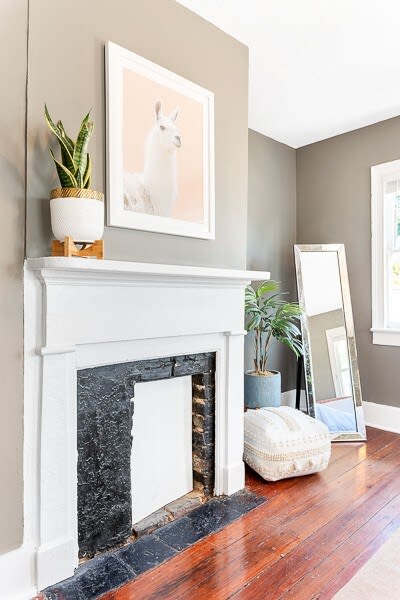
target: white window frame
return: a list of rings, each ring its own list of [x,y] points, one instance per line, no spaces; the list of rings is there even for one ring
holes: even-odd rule
[[[388,323],[388,265],[389,255],[387,237],[387,232],[385,228],[384,183],[393,176],[400,178],[400,159],[371,167],[371,217],[372,251],[372,325],[373,343],[379,345],[400,346],[400,328],[390,327]]]
[[[349,373],[350,387],[351,385],[351,375],[350,358],[348,361],[348,367],[345,369],[341,369],[340,366],[336,346],[338,342],[344,342],[347,349],[347,339],[346,330],[344,326],[328,329],[326,329],[326,335],[329,357],[336,398],[342,398],[352,396],[352,392],[350,389],[350,393],[346,394],[344,389],[343,372],[346,371]]]

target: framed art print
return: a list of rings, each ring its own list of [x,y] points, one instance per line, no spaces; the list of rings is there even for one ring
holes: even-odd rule
[[[199,238],[214,239],[215,204],[214,197],[214,94],[180,76],[109,41],[106,47],[107,136],[108,225],[112,226]]]

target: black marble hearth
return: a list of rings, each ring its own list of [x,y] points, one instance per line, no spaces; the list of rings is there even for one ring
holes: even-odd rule
[[[44,590],[43,595],[44,600],[95,600],[103,594],[121,586],[141,574],[159,565],[173,557],[181,551],[207,536],[218,531],[266,501],[266,499],[250,492],[242,491],[229,497],[213,498],[207,503],[192,511],[187,515],[170,523],[154,532],[115,550],[107,552],[80,565],[72,578]]]
[[[134,411],[135,383],[192,375],[193,398],[192,406],[193,474],[194,486],[208,497],[212,496],[214,483],[215,427],[215,353],[198,354],[147,360],[91,368],[78,371],[77,443],[78,447],[78,528],[79,556],[92,558],[97,552],[109,549],[128,540],[132,534],[131,479],[132,420]]]

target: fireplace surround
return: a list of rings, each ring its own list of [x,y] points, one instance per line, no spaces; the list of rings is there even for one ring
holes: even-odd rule
[[[78,453],[77,448],[78,414],[78,386],[81,375],[89,369],[119,365],[124,369],[131,363],[212,353],[215,358],[215,429],[214,492],[215,496],[232,494],[244,487],[243,442],[243,352],[244,287],[251,281],[269,279],[269,273],[197,267],[51,257],[26,260],[24,279],[25,329],[24,518],[24,544],[9,557],[9,582],[4,582],[4,590],[20,589],[23,597],[71,576],[78,564]]]
[[[78,462],[77,470],[78,486],[78,533],[79,553],[80,557],[91,557],[96,553],[126,541],[132,534],[132,495],[135,491],[135,483],[131,486],[131,461],[132,439],[131,434],[134,409],[135,387],[136,383],[163,380],[190,375],[192,380],[192,463],[194,488],[200,490],[206,499],[214,494],[215,420],[215,353],[198,354],[138,361],[79,370],[77,374],[77,428]]]

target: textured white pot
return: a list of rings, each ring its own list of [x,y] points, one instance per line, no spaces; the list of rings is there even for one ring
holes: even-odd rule
[[[90,243],[102,238],[104,231],[104,207],[103,194],[92,190],[73,188],[58,188],[51,192],[50,206],[52,231],[56,239],[64,241],[65,237],[70,236],[74,242],[83,242]]]

